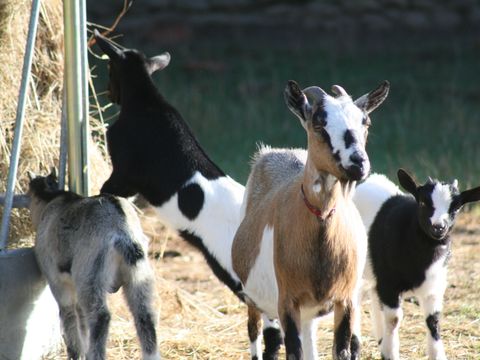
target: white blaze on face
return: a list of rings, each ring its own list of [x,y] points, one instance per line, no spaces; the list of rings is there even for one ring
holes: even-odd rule
[[[330,96],[324,96],[324,109],[327,114],[325,130],[329,135],[334,154],[339,153],[341,164],[345,169],[353,165],[350,159],[351,155],[356,152],[360,152],[367,160],[368,158],[365,152],[365,126],[363,123],[364,113],[355,105],[350,97],[344,96],[338,98],[334,98]],[[345,141],[345,134],[348,129],[356,141],[347,148]],[[370,166],[366,162],[365,166]]]
[[[438,224],[439,225],[445,225],[448,220],[449,216],[449,211],[450,205],[452,201],[452,196],[450,186],[446,184],[437,183],[434,188],[431,196],[432,200],[432,205],[434,209],[434,212],[430,220],[432,225]]]

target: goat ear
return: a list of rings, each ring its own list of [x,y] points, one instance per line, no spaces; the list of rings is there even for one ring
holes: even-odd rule
[[[162,54],[151,58],[147,60],[148,68],[148,70],[149,74],[153,74],[155,72],[163,69],[169,65],[171,58],[170,53],[166,52]]]
[[[416,197],[417,189],[418,186],[414,178],[403,169],[399,169],[397,173],[397,176],[400,184],[406,191],[410,193]]]
[[[50,176],[56,180],[57,178],[57,170],[55,166],[52,166],[50,170],[50,172],[49,176]]]
[[[105,37],[100,34],[96,28],[94,31],[94,36],[98,44],[103,52],[112,60],[117,60],[123,57],[123,52],[113,44]]]
[[[27,174],[30,182],[34,179],[36,178],[36,174],[31,171],[27,171]]]
[[[47,176],[44,179],[44,181],[46,188],[47,191],[54,191],[58,190],[58,184],[57,180],[56,169],[54,168],[52,168],[52,172]]]
[[[480,187],[477,187],[472,189],[464,191],[459,194],[460,206],[462,206],[467,203],[475,202],[480,200]]]
[[[365,111],[367,114],[371,112],[381,105],[388,95],[390,87],[390,83],[385,79],[378,87],[372,91],[364,95],[359,98],[354,102],[356,106]]]
[[[289,80],[287,85],[284,91],[284,98],[287,105],[291,112],[293,113],[301,120],[302,126],[306,127],[306,122],[309,117],[311,111],[311,107],[306,96],[302,91],[297,83],[293,80]]]

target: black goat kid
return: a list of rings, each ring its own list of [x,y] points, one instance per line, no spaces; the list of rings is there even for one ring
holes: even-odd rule
[[[402,318],[401,299],[407,293],[413,293],[419,300],[425,315],[428,332],[428,359],[442,360],[446,359],[444,347],[440,337],[439,319],[442,308],[443,298],[447,285],[447,261],[450,255],[450,233],[459,210],[464,204],[480,200],[480,187],[459,193],[457,180],[447,183],[429,179],[424,185],[420,185],[405,171],[400,169],[397,174],[401,186],[413,196],[402,194],[398,188],[384,176],[376,174],[372,175],[363,183],[356,188],[354,201],[361,215],[368,232],[368,257],[364,278],[369,285],[372,304],[372,315],[374,334],[380,343],[382,358],[392,360],[399,360],[399,345],[398,330]]]

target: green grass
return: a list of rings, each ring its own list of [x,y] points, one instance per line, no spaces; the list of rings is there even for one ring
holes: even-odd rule
[[[413,172],[421,182],[429,175],[444,180],[459,179],[461,188],[480,184],[478,176],[480,172],[480,66],[480,45],[467,40],[452,42],[440,40],[422,41],[422,37],[397,41],[385,39],[383,45],[364,48],[360,44],[341,51],[333,42],[317,47],[298,44],[268,46],[265,42],[215,41],[145,51],[150,55],[167,49],[172,55],[172,61],[168,68],[155,76],[159,89],[181,112],[210,156],[231,176],[244,183],[249,173],[249,159],[259,142],[282,147],[306,147],[306,136],[298,121],[289,111],[284,103],[282,92],[288,79],[295,79],[303,86],[318,85],[328,91],[332,84],[340,84],[355,98],[371,90],[384,79],[391,81],[391,90],[387,101],[371,115],[372,125],[367,148],[374,171],[386,174],[394,180],[398,167],[403,167]],[[188,70],[188,63],[207,61],[223,64],[224,70]]]

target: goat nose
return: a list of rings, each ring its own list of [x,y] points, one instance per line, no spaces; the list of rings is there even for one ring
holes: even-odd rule
[[[365,159],[364,155],[359,152],[355,152],[350,156],[350,160],[354,165],[361,166],[365,160]]]
[[[444,223],[439,223],[431,225],[433,226],[434,231],[439,232],[441,232],[445,230],[446,226]]]

